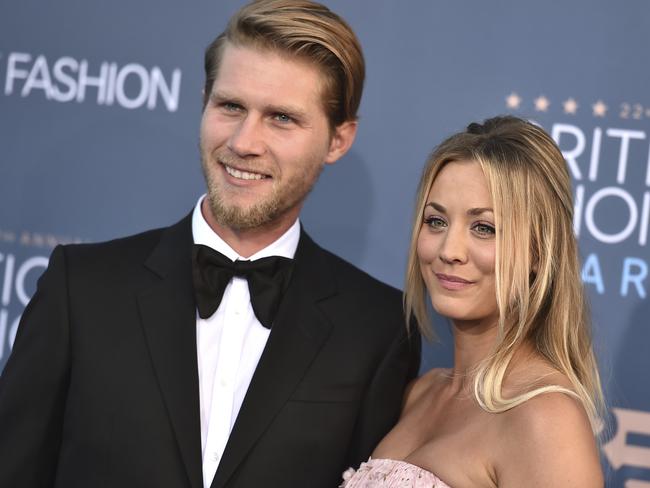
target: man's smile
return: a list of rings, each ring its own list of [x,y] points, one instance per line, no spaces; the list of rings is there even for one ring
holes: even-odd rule
[[[225,164],[226,163],[220,163],[225,169],[228,174],[233,177],[238,179],[247,180],[255,180],[270,179],[271,177],[267,175],[259,173],[241,170]]]

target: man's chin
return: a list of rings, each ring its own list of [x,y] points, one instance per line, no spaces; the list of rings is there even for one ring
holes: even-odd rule
[[[278,210],[271,205],[263,205],[259,204],[253,205],[227,205],[209,198],[210,210],[215,221],[220,225],[236,231],[248,230],[266,226],[274,221]]]

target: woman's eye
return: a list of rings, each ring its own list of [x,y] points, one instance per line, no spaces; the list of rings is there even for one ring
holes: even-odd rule
[[[494,226],[491,225],[486,223],[476,223],[473,227],[474,231],[481,236],[487,237],[491,236],[495,234],[495,230]]]
[[[430,227],[436,229],[446,226],[446,222],[441,217],[435,216],[427,216],[429,217],[425,217],[424,222],[426,224]]]

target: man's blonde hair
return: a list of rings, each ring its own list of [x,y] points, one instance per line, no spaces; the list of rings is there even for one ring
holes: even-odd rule
[[[341,18],[323,5],[306,0],[257,0],[243,7],[231,18],[225,31],[208,46],[205,53],[205,67],[204,108],[207,103],[218,72],[224,48],[228,44],[276,52],[308,62],[317,67],[322,74],[324,83],[322,94],[323,106],[332,129],[345,122],[356,120],[362,94],[365,75],[365,63],[359,42],[349,25]]]

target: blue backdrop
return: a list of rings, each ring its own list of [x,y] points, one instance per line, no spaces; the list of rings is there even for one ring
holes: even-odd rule
[[[367,0],[325,2],[349,21],[362,41],[367,61],[367,77],[357,141],[351,152],[333,167],[327,168],[301,216],[307,230],[323,245],[394,286],[402,286],[414,193],[424,160],[435,144],[472,121],[505,112],[536,120],[555,137],[569,162],[576,189],[576,229],[583,253],[583,277],[591,297],[597,349],[611,413],[611,433],[604,439],[603,461],[608,471],[608,487],[650,488],[650,350],[648,252],[650,209],[650,67],[646,61],[650,35],[650,6],[644,1],[577,0],[565,3],[506,0],[464,2]],[[61,242],[98,241],[172,223],[189,211],[203,189],[197,146],[201,103],[203,50],[243,1],[198,0],[190,4],[164,0],[96,2],[26,0],[0,3],[0,370],[10,351],[18,320],[54,245]],[[438,323],[442,344],[425,346],[423,369],[451,363],[447,324]]]

